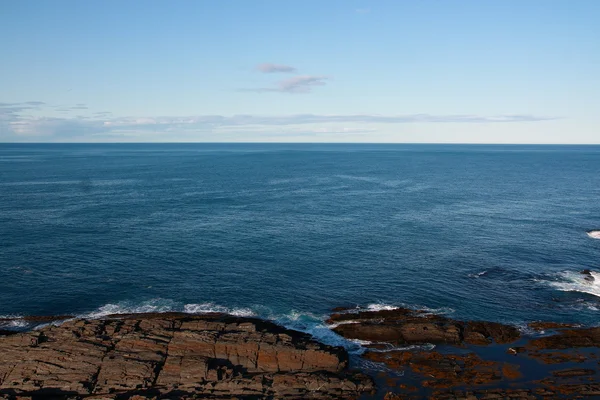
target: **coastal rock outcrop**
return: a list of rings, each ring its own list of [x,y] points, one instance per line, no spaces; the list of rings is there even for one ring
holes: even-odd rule
[[[448,344],[457,345],[463,343],[482,345],[486,345],[493,342],[501,344],[511,343],[520,338],[520,331],[515,327],[498,323],[474,321],[468,322],[459,321],[439,315],[435,315],[421,310],[399,309],[372,311],[360,311],[356,312],[352,310],[334,313],[327,322],[332,325],[335,332],[346,338],[374,342],[384,342],[396,345],[429,343],[434,344]]]
[[[73,398],[129,398],[141,392],[161,397],[193,398],[200,396],[207,398],[349,398],[372,389],[372,381],[367,376],[348,370],[348,355],[343,348],[329,346],[316,342],[308,335],[283,328],[271,322],[250,318],[241,318],[219,314],[196,316],[172,313],[112,316],[102,320],[69,320],[57,326],[51,325],[39,330],[0,337],[0,396],[38,396],[49,395]]]
[[[530,323],[529,327],[538,332],[543,332],[544,336],[522,337],[517,327],[494,322],[476,321],[460,321],[428,312],[400,308],[391,310],[367,311],[337,309],[328,321],[337,333],[348,338],[363,340],[366,350],[361,357],[368,363],[379,365],[386,371],[378,381],[379,397],[391,400],[442,399],[516,399],[595,398],[600,395],[600,383],[597,372],[600,358],[600,327],[583,328],[573,324],[538,321]]]

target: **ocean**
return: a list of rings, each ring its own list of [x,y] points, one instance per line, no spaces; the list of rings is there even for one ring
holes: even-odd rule
[[[600,241],[587,236],[586,231],[600,228],[600,146],[285,144],[0,144],[0,316],[13,316],[65,314],[96,317],[112,313],[160,311],[220,312],[269,318],[290,327],[307,331],[326,341],[336,340],[323,321],[333,307],[344,306],[377,309],[396,307],[422,308],[461,319],[489,320],[523,325],[530,320],[548,320],[597,325],[600,314],[600,278],[590,283],[579,272],[584,269],[600,270]]]

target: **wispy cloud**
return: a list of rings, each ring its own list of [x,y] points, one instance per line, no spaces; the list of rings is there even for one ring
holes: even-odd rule
[[[265,93],[264,92],[298,93],[310,93],[315,86],[324,86],[329,77],[321,75],[296,75],[296,76],[276,82],[272,87],[265,87],[240,89],[240,91]],[[297,69],[291,66],[279,64],[264,63],[257,66],[257,70],[263,73],[296,73]]]
[[[297,76],[277,82],[276,87],[243,89],[240,91],[259,92],[277,92],[297,94],[298,93],[310,93],[314,87],[326,85],[326,81],[331,78],[324,76],[318,76],[304,75],[302,76]]]
[[[20,102],[12,103],[0,102],[0,120],[9,118],[9,116],[13,115],[17,115],[25,111],[31,110],[38,109],[46,103],[39,101],[29,101],[27,102]]]
[[[329,78],[324,76],[315,76],[305,75],[303,76],[298,76],[279,82],[279,91],[291,93],[306,93],[311,91],[313,87],[318,86],[324,86]]]
[[[264,64],[260,64],[255,68],[259,71],[263,73],[294,73],[298,70],[294,67],[285,65],[269,63],[262,63]]]
[[[24,118],[9,122],[9,126],[12,133],[18,137],[38,137],[42,138],[47,137],[56,138],[83,137],[95,134],[108,132],[101,122],[82,118],[61,118],[42,117],[38,118]]]

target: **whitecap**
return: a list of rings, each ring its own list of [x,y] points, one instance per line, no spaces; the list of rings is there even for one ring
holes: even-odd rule
[[[383,303],[375,303],[373,304],[368,304],[365,309],[365,310],[370,311],[376,311],[393,310],[401,308],[399,306],[391,305]]]
[[[219,305],[210,302],[195,304],[183,304],[167,299],[153,299],[141,303],[127,302],[112,303],[106,304],[93,311],[77,316],[81,318],[97,319],[114,314],[160,313],[171,312],[182,312],[196,314],[221,313],[244,317],[248,317],[257,315],[254,311],[248,308],[232,308]]]
[[[566,271],[558,274],[560,280],[556,281],[549,281],[548,284],[553,287],[561,291],[565,291],[587,293],[595,296],[600,297],[600,273],[591,271],[589,275],[578,272],[570,271]],[[589,276],[594,277],[593,281],[585,279]]]
[[[343,320],[345,321],[340,321],[328,324],[327,326],[331,329],[335,328],[341,325],[350,324],[354,324],[359,323],[362,321],[354,320]]]
[[[472,274],[468,274],[468,277],[477,279],[478,278],[487,274],[489,272],[486,270],[480,272]]]
[[[400,303],[398,304],[378,303],[372,303],[365,306],[357,306],[354,308],[345,309],[340,312],[348,314],[361,312],[366,311],[378,312],[379,311],[390,311],[402,308],[417,311],[422,311],[426,314],[444,315],[453,313],[456,311],[453,308],[449,307],[432,308],[430,307],[420,305]]]
[[[222,306],[208,302],[210,303],[192,304],[187,304],[183,306],[183,311],[187,313],[197,314],[216,313],[222,313],[242,317],[247,317],[256,316],[255,312],[249,308],[230,308]]]
[[[600,239],[600,230],[591,230],[593,231],[588,231],[587,234],[590,238],[596,239]]]
[[[21,328],[25,328],[32,325],[25,320],[24,320],[22,316],[14,315],[0,315],[0,328],[11,330],[17,330]]]
[[[78,317],[89,319],[97,319],[114,314],[125,314],[148,313],[160,313],[164,312],[177,311],[175,303],[169,300],[154,299],[149,301],[143,302],[138,304],[130,302],[110,303],[106,304],[91,312],[80,315]]]

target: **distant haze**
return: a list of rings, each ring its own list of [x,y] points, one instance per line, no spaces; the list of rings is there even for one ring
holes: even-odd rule
[[[600,142],[600,2],[596,0],[412,1],[382,0],[277,1],[259,0],[181,1],[59,0],[55,1],[7,0],[0,2],[0,124],[0,142],[297,142],[548,143],[581,144]]]

